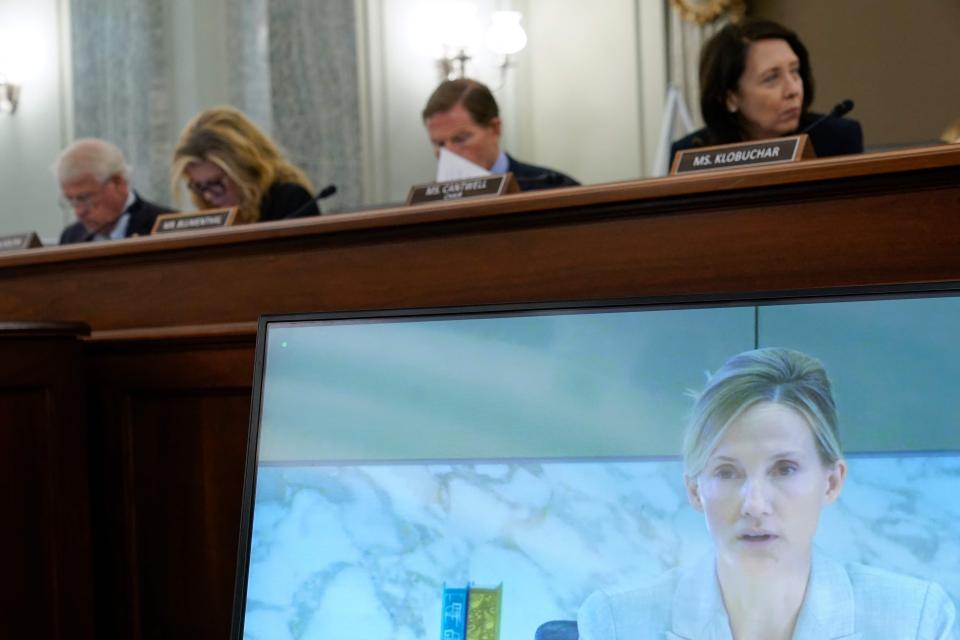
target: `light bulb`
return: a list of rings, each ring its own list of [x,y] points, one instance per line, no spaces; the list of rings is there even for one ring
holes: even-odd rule
[[[522,50],[527,45],[527,35],[520,24],[522,13],[515,11],[495,11],[491,17],[491,24],[487,31],[486,38],[487,46],[496,53],[503,56],[512,55]]]

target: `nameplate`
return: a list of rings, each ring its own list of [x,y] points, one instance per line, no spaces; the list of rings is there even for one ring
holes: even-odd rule
[[[753,142],[747,142],[684,150],[677,153],[671,169],[671,176],[710,170],[726,169],[749,166],[789,163],[814,157],[813,149],[806,134]]]
[[[443,201],[452,201],[484,197],[494,197],[519,192],[519,187],[512,173],[505,173],[473,178],[425,184],[413,186],[408,195],[406,205],[412,205]]]
[[[30,232],[21,234],[0,236],[0,252],[28,249],[42,246],[42,243],[35,232]]]
[[[180,213],[162,214],[158,216],[152,229],[151,235],[173,232],[190,231],[231,226],[236,216],[236,208],[219,209]]]

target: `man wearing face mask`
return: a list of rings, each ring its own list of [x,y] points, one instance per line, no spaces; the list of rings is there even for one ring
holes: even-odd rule
[[[59,182],[62,207],[71,209],[78,221],[66,227],[61,235],[60,244],[65,244],[126,238],[141,235],[149,235],[158,214],[172,211],[142,199],[128,184],[129,168],[120,149],[105,140],[89,138],[76,141],[63,151],[52,166]]]
[[[444,148],[495,174],[512,172],[522,191],[579,185],[577,181],[555,170],[519,162],[504,152],[500,146],[502,124],[497,103],[488,87],[470,78],[444,81],[431,95],[422,113],[422,117],[435,152],[439,158],[440,149]]]

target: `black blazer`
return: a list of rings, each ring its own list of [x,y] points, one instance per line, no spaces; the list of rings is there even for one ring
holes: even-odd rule
[[[841,117],[824,120],[808,133],[817,157],[825,157],[858,153],[863,153],[863,136],[860,124],[855,120]],[[724,141],[716,141],[716,137],[711,135],[707,128],[703,128],[675,141],[671,147],[671,160],[677,151],[717,144],[724,144]],[[808,113],[801,118],[799,131],[813,123],[822,114]]]
[[[554,170],[524,163],[517,161],[508,154],[508,169],[516,179],[521,191],[526,191],[580,185],[577,181],[570,177]]]
[[[143,199],[134,191],[134,201],[125,211],[130,214],[130,218],[125,237],[142,236],[149,235],[156,219],[159,214],[172,212],[173,210],[150,202]],[[88,242],[93,240],[94,235],[86,230],[82,223],[78,221],[66,227],[61,234],[60,245],[75,243]]]
[[[269,221],[285,219],[306,217],[320,215],[319,205],[314,201],[314,196],[299,184],[282,182],[275,182],[270,187],[261,200],[260,211],[260,221]]]

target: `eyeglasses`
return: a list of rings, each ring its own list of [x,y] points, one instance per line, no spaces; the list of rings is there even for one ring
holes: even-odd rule
[[[59,199],[59,204],[61,208],[67,211],[90,207],[97,204],[102,194],[103,188],[111,181],[108,179],[99,185],[101,186],[95,191],[70,196],[62,195]]]
[[[226,190],[226,184],[224,176],[216,179],[200,182],[189,181],[187,185],[188,189],[195,194],[202,197],[208,195],[215,197],[223,196]]]

